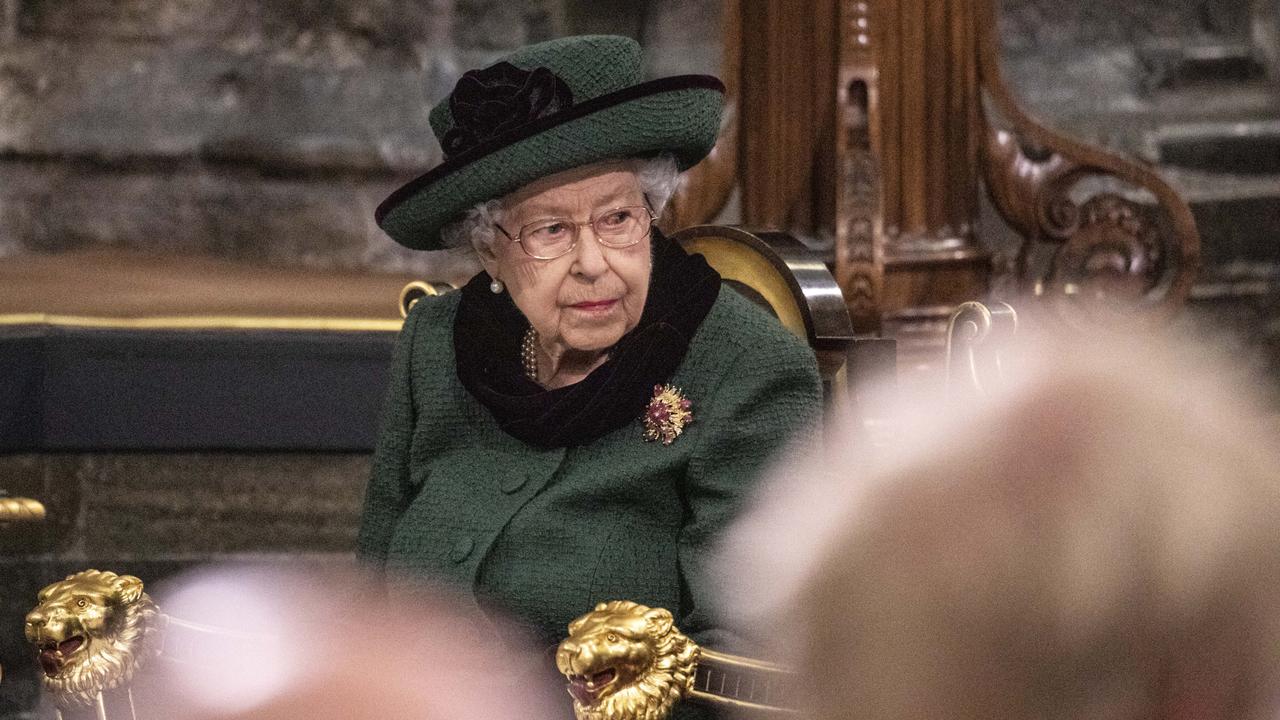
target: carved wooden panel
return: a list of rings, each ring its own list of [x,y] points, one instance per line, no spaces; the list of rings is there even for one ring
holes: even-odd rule
[[[838,112],[842,142],[836,146],[840,172],[834,180],[841,191],[837,221],[836,270],[858,328],[897,336],[906,366],[927,365],[940,355],[946,318],[955,304],[986,295],[990,261],[974,235],[977,200],[977,143],[973,131],[979,119],[971,0],[841,0]]]

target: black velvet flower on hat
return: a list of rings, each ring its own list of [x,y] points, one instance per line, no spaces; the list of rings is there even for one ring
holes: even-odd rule
[[[442,146],[446,156],[457,155],[515,128],[571,107],[573,103],[572,92],[565,82],[548,68],[539,67],[527,72],[505,61],[483,69],[469,71],[460,78],[449,98],[449,107],[454,125],[443,137]]]

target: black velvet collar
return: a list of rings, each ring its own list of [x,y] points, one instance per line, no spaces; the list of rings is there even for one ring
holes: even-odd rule
[[[521,343],[529,325],[506,293],[494,294],[489,290],[490,277],[483,271],[463,288],[453,332],[458,376],[464,387],[494,415],[503,430],[526,443],[547,448],[587,444],[641,416],[653,394],[653,386],[668,382],[683,360],[690,341],[717,298],[722,280],[700,255],[690,255],[654,228],[652,238],[654,258],[646,304],[639,323],[610,350],[608,360],[577,384],[548,391],[525,376],[521,359]]]

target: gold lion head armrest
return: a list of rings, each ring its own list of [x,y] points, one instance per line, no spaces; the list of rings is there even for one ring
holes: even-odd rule
[[[42,672],[42,684],[57,706],[60,715],[86,709],[99,718],[108,718],[107,706],[113,691],[119,690],[128,695],[128,686],[139,670],[151,663],[160,652],[160,637],[165,621],[155,604],[143,590],[143,582],[136,577],[97,570],[86,570],[49,585],[39,592],[37,606],[26,615],[24,631],[26,639],[33,647]],[[132,706],[132,697],[123,700]]]
[[[795,715],[794,703],[790,702],[794,673],[777,665],[702,649],[677,629],[670,611],[626,601],[603,602],[568,625],[569,636],[560,644],[556,657],[557,668],[566,677],[577,720],[665,720],[677,703],[685,700],[785,716]]]
[[[230,629],[210,627],[164,614],[144,590],[143,582],[137,577],[92,569],[75,573],[40,590],[37,605],[25,617],[24,635],[33,648],[41,673],[42,686],[56,706],[58,720],[138,720],[148,709],[148,692],[136,681],[152,672],[158,661],[198,664],[210,656],[211,650],[243,647],[248,639],[260,641],[264,638]]]

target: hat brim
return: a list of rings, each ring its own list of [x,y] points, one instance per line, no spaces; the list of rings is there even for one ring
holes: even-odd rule
[[[453,157],[392,193],[377,209],[375,217],[380,227],[395,241],[410,248],[424,250],[442,249],[440,229],[477,203],[501,197],[550,174],[609,159],[673,154],[681,171],[693,166],[707,155],[716,142],[723,104],[724,86],[712,76],[687,75],[651,81],[581,103],[559,113],[527,124]]]

